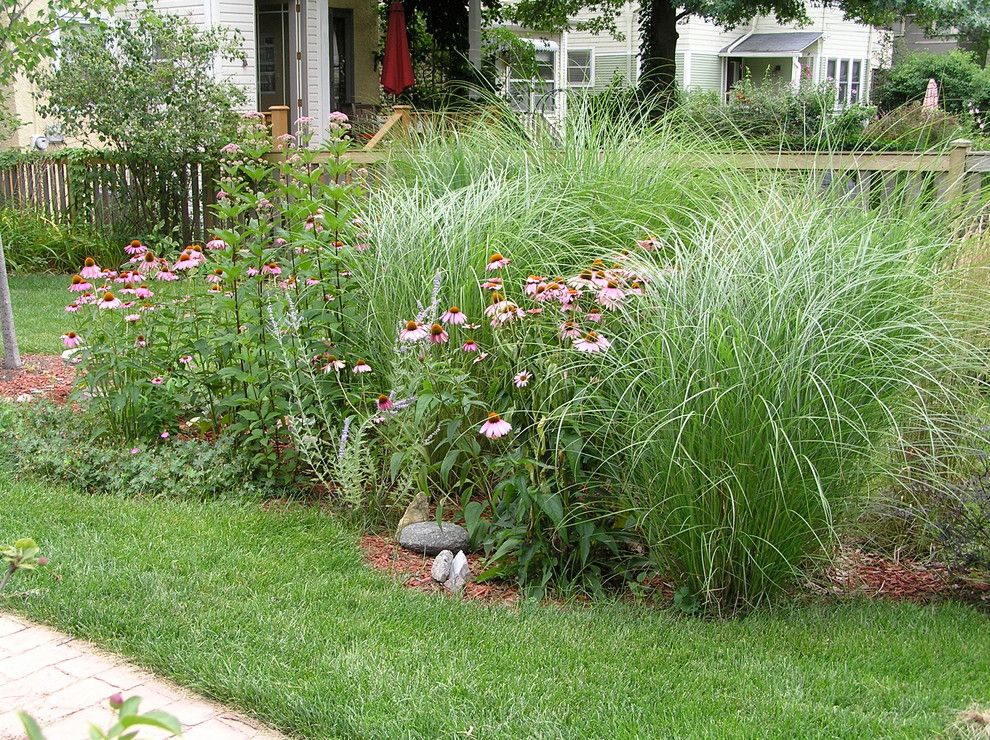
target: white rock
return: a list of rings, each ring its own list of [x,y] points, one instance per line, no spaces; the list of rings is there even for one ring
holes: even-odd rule
[[[17,396],[15,400],[18,403],[30,403],[34,400],[34,396],[29,393],[22,393]]]
[[[449,550],[443,550],[435,558],[431,568],[431,575],[434,581],[441,583],[446,582],[449,576],[451,568],[451,564],[454,558],[453,552]]]
[[[456,594],[460,593],[471,575],[467,557],[463,551],[458,551],[450,566],[450,573],[444,585],[447,589]]]

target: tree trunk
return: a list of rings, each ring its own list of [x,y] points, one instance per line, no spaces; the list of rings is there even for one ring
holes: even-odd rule
[[[13,320],[12,309],[2,237],[0,237],[0,333],[2,333],[2,344],[4,352],[3,367],[7,369],[17,369],[21,367],[21,361],[18,348]]]
[[[639,85],[642,93],[656,100],[662,111],[668,109],[674,100],[676,63],[675,56],[679,35],[677,29],[677,4],[669,0],[642,0],[640,10],[641,50],[641,74]]]

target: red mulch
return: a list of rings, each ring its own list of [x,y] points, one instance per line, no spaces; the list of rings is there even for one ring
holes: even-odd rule
[[[0,397],[16,400],[20,397],[46,398],[59,403],[65,403],[73,385],[75,369],[63,361],[60,356],[36,355],[23,355],[22,359],[23,365],[20,369],[14,370],[0,369]]]
[[[434,581],[430,575],[433,557],[416,554],[401,547],[393,541],[385,537],[374,535],[367,535],[361,538],[361,547],[367,563],[375,569],[398,578],[406,586],[417,590],[447,594],[451,593],[441,584]],[[519,591],[509,584],[491,582],[479,583],[469,580],[464,589],[463,598],[491,603],[513,604],[519,600]],[[468,562],[473,575],[477,575],[478,558],[471,557]]]

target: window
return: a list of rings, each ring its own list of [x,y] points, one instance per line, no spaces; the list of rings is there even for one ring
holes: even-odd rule
[[[514,71],[510,66],[507,91],[509,105],[517,111],[547,113],[554,112],[556,108],[555,100],[557,47],[556,43],[539,40],[531,40],[535,48],[535,77],[528,79],[514,75]]]
[[[825,77],[824,81],[829,83],[834,87],[836,94],[836,107],[841,108],[858,103],[866,96],[866,75],[868,66],[866,60],[860,59],[839,59],[833,58],[827,60],[825,68]]]
[[[567,81],[570,86],[592,86],[594,83],[593,60],[593,53],[591,49],[570,49],[567,55]]]

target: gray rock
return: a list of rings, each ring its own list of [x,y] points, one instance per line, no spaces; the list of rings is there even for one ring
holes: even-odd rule
[[[449,575],[444,585],[449,590],[455,594],[460,593],[469,579],[471,575],[467,558],[463,551],[459,551],[451,563]]]
[[[444,550],[436,556],[431,568],[431,575],[434,581],[441,583],[446,582],[449,576],[452,562],[454,558],[453,552],[449,550]]]
[[[398,541],[401,546],[418,553],[429,555],[436,555],[445,550],[457,551],[467,549],[469,545],[469,536],[467,531],[464,527],[448,522],[439,523],[431,521],[411,524],[405,527],[399,532]]]

